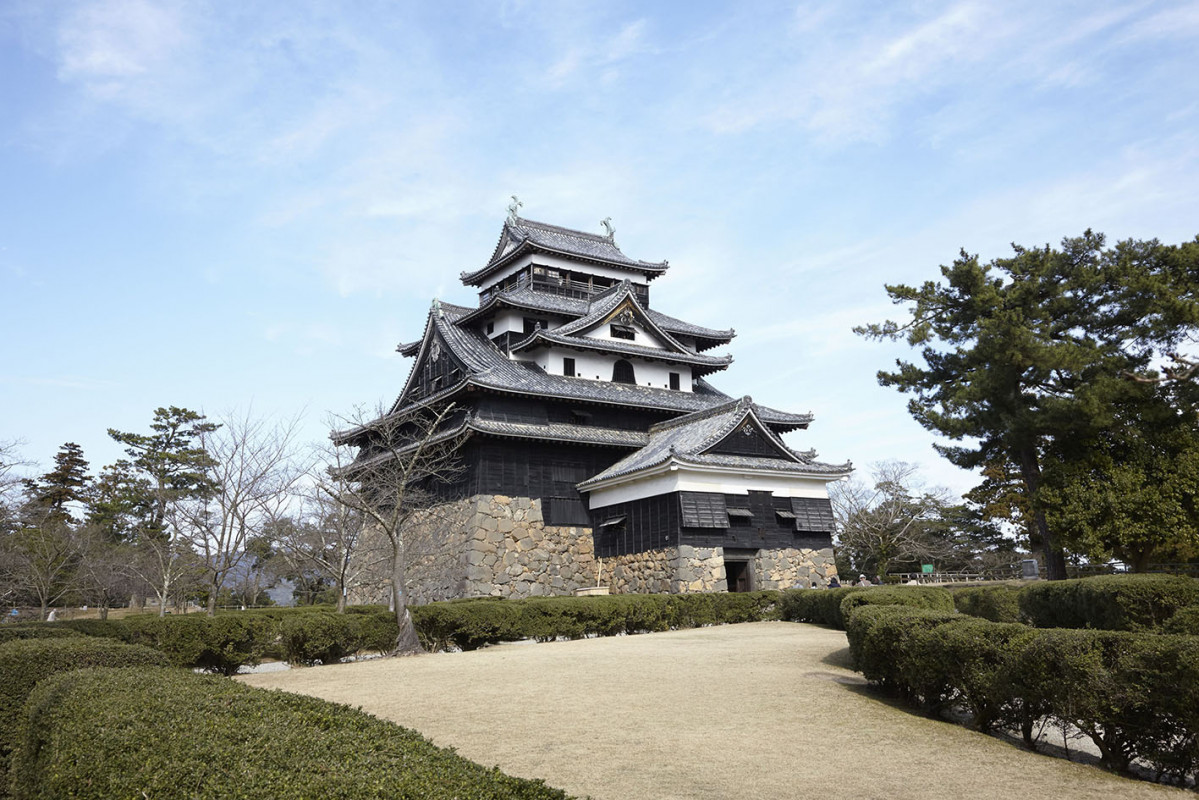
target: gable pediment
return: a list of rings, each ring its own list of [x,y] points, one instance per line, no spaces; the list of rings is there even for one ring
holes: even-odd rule
[[[721,439],[702,451],[703,454],[714,454],[764,458],[796,460],[795,455],[778,441],[752,414],[747,413],[740,423]]]
[[[681,344],[665,333],[656,325],[632,298],[627,298],[607,314],[598,317],[587,326],[574,332],[574,336],[610,341],[627,341],[637,345],[671,352],[684,353],[688,352]]]

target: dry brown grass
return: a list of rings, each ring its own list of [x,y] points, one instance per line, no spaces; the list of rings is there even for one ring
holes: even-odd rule
[[[521,643],[465,653],[382,660],[243,677],[246,683],[313,695],[353,705],[416,730],[471,759],[523,777],[539,777],[574,794],[602,799],[733,798],[885,798],[889,800],[947,798],[1141,798],[1184,797],[1180,790],[1123,779],[1094,768],[1034,754],[952,724],[922,717],[878,699],[846,665],[845,634],[813,626],[787,623],[756,623],[647,635],[535,645]]]

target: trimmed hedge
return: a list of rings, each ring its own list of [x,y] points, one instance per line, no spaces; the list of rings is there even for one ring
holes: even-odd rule
[[[307,666],[336,663],[358,652],[363,643],[362,626],[362,615],[321,613],[284,617],[279,624],[279,631],[282,654],[289,663]]]
[[[786,621],[807,622],[826,625],[845,630],[848,618],[857,608],[866,605],[897,605],[948,612],[954,611],[953,599],[947,591],[939,587],[917,586],[890,586],[886,587],[846,587],[830,590],[792,590],[781,593],[780,606],[780,617]]]
[[[278,634],[277,623],[262,615],[222,615],[210,617],[198,615],[164,616],[137,615],[118,620],[78,620],[66,624],[85,634],[113,638],[127,643],[147,646],[165,653],[173,666],[196,668],[225,675],[234,675],[242,665],[255,666],[270,651]]]
[[[1189,606],[1178,611],[1162,626],[1162,633],[1199,636],[1199,606]]]
[[[867,678],[932,711],[954,703],[973,711],[975,724],[982,729],[1019,726],[1029,744],[1037,722],[1052,719],[1073,725],[1094,741],[1107,767],[1126,772],[1132,759],[1142,759],[1164,777],[1181,784],[1199,768],[1199,637],[1095,630],[1041,629],[902,607],[868,607],[853,612],[847,633],[855,663]]]
[[[850,594],[865,591],[865,587],[842,587],[837,589],[819,590],[806,589],[800,590],[790,590],[782,592],[780,600],[781,616],[785,621],[804,622],[833,626],[844,630],[844,623],[840,611],[841,602]]]
[[[15,798],[71,798],[93,800],[121,797],[187,797],[199,800],[303,798],[433,798],[539,800],[568,798],[562,791],[483,767],[435,746],[418,734],[351,708],[309,697],[248,687],[225,679],[170,670],[142,668],[76,671],[44,681],[29,698],[13,763],[11,786]]]
[[[89,667],[104,666],[135,666],[144,665],[165,666],[169,663],[163,654],[149,648],[126,644],[109,639],[74,636],[63,638],[29,639],[13,641],[0,645],[0,675],[4,676],[0,684],[0,753],[8,753],[15,743],[15,732],[22,708],[29,694],[38,682],[57,673]]]
[[[892,586],[878,588],[849,595],[842,600],[839,611],[842,619],[846,625],[857,609],[867,605],[903,606],[941,612],[954,613],[955,609],[952,595],[944,588],[927,586]]]
[[[65,627],[59,627],[45,623],[0,624],[0,644],[11,641],[29,639],[39,639],[77,637],[81,635],[78,631]]]
[[[1022,621],[1019,603],[1020,587],[1007,585],[995,585],[991,586],[974,586],[950,590],[954,604],[958,612],[998,623],[1018,623]]]
[[[1199,604],[1199,580],[1183,576],[1163,575],[1111,575],[1032,584],[1021,590],[1019,597],[1020,610],[1037,628],[1091,628],[1103,630],[1141,631],[1161,628],[1179,609]]]

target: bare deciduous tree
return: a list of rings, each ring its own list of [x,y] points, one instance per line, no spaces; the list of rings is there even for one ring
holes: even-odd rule
[[[271,522],[279,518],[289,502],[291,489],[303,471],[297,464],[293,446],[298,418],[275,426],[248,413],[229,414],[219,427],[201,434],[198,442],[211,459],[207,469],[209,488],[196,496],[179,499],[174,510],[184,537],[202,560],[209,592],[207,613],[214,615],[218,595],[230,574],[246,557],[246,546],[251,537],[261,535]]]
[[[182,601],[184,594],[198,587],[200,583],[201,571],[198,557],[178,533],[179,527],[171,521],[171,516],[168,511],[166,529],[163,535],[145,537],[137,546],[129,565],[129,569],[139,585],[139,591],[149,590],[157,598],[159,606],[159,616],[164,616],[171,605]]]
[[[30,504],[24,511],[26,518],[16,531],[6,536],[6,562],[14,581],[16,591],[35,600],[40,607],[40,619],[45,620],[50,607],[77,586],[76,580],[81,554],[79,537],[71,523],[55,510]]]
[[[439,410],[431,409],[397,418],[380,412],[371,421],[362,421],[362,414],[350,430],[335,435],[336,446],[358,448],[358,455],[349,465],[329,474],[341,480],[328,495],[361,516],[388,544],[387,565],[398,628],[395,655],[405,655],[423,652],[408,610],[407,569],[409,555],[409,526],[419,514],[445,500],[439,488],[456,482],[463,468],[457,453],[462,441],[459,430],[452,424],[456,409],[450,403]]]
[[[926,526],[938,518],[949,503],[949,493],[943,489],[926,489],[919,484],[916,465],[897,461],[888,461],[873,465],[870,485],[855,478],[830,484],[830,495],[837,524],[839,546],[858,570],[872,567],[880,577],[886,574],[893,561],[936,558],[944,543],[928,535]]]
[[[80,560],[77,576],[77,589],[86,604],[97,608],[101,619],[107,619],[109,610],[119,598],[128,598],[133,591],[134,578],[131,568],[135,551],[132,545],[112,541],[105,531],[97,526],[87,525],[79,529]]]
[[[380,547],[379,537],[365,536],[367,517],[355,504],[350,494],[353,487],[346,470],[352,462],[348,448],[331,445],[320,450],[302,496],[302,512],[293,524],[285,527],[279,540],[282,551],[297,573],[315,572],[337,591],[337,612],[344,612],[349,592],[372,581],[388,561],[390,549]]]

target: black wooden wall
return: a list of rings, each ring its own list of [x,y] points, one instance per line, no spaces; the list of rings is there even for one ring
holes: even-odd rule
[[[577,483],[605,469],[627,453],[626,449],[592,447],[525,440],[511,440],[475,438],[463,449],[463,458],[466,464],[461,494],[499,494],[540,499],[546,524],[590,526],[591,522],[584,500],[575,488]]]
[[[791,513],[790,498],[774,497],[768,492],[750,492],[748,496],[699,493],[675,493],[602,507],[592,513],[597,556],[609,557],[681,545],[754,549],[807,548],[818,549],[832,547],[831,534],[796,532],[794,517],[778,517],[775,510]],[[722,500],[726,508],[747,510],[753,517],[728,514],[728,527],[687,527],[682,514],[683,494],[693,495],[689,500]],[[602,524],[620,517],[625,518],[613,526]],[[717,521],[709,515],[699,515],[712,525]],[[705,508],[712,503],[700,503]]]

